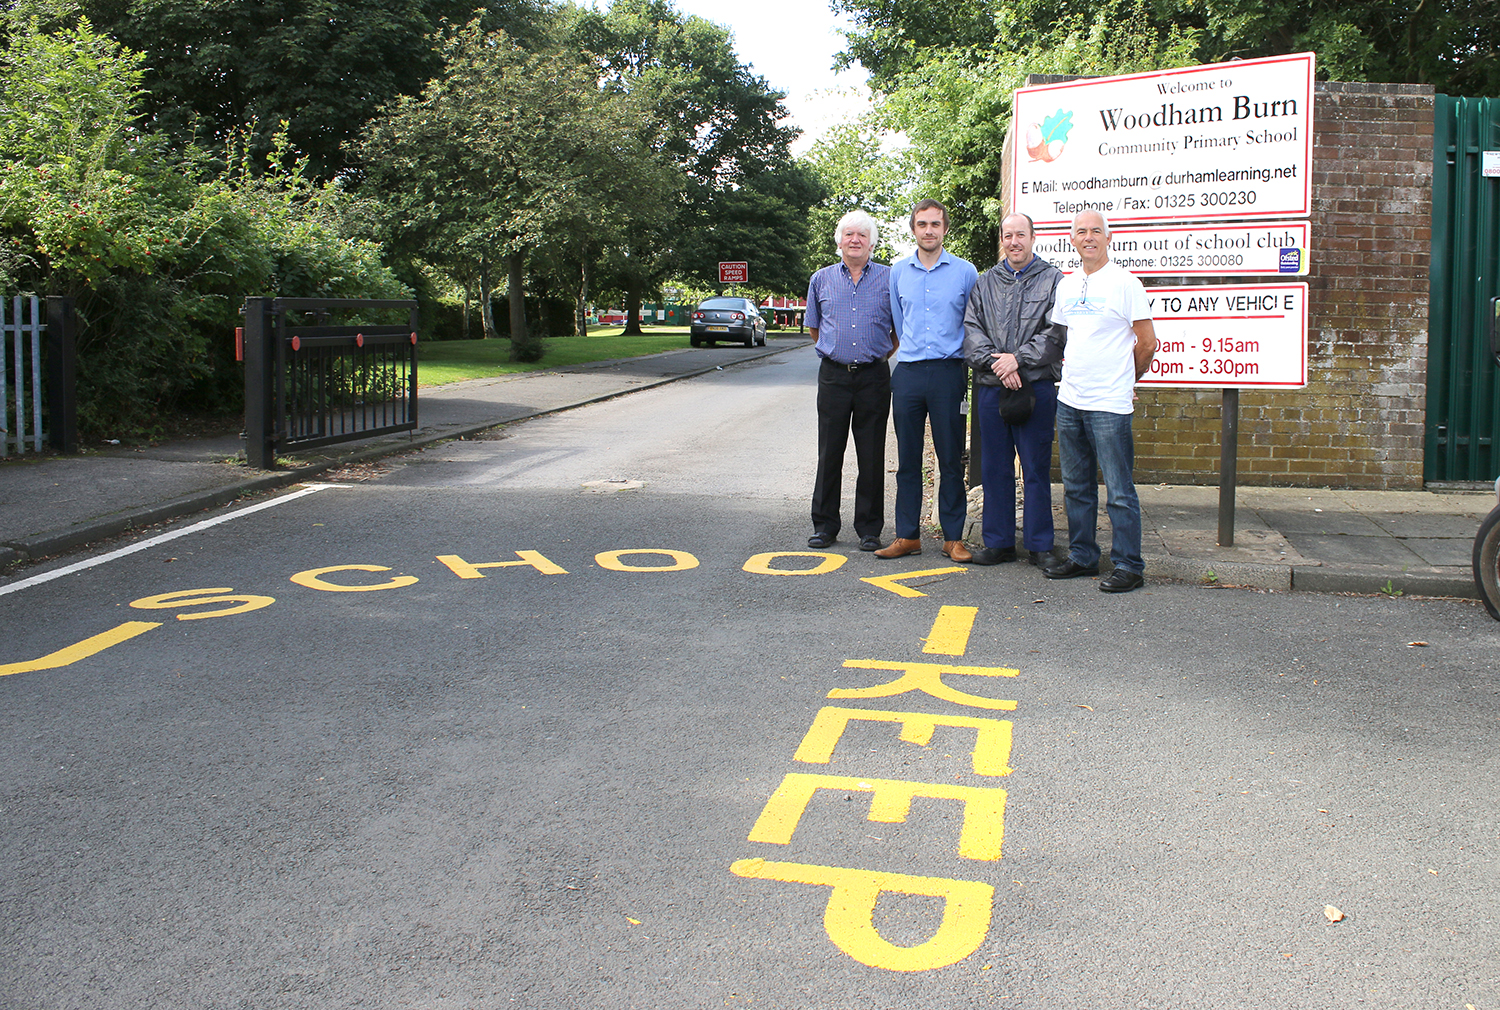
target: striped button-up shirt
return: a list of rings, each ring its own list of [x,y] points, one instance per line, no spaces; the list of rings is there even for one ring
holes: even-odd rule
[[[841,261],[814,272],[809,284],[805,324],[819,331],[815,348],[818,355],[840,364],[864,363],[884,359],[893,348],[892,332],[894,328],[889,291],[890,267],[871,261],[866,264],[857,283],[853,282],[847,266]]]

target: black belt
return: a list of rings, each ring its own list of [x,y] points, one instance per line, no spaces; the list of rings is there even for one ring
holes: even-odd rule
[[[863,368],[880,363],[885,359],[880,359],[875,361],[844,363],[826,357],[822,359],[823,363],[840,370],[846,370],[850,372],[855,372]]]

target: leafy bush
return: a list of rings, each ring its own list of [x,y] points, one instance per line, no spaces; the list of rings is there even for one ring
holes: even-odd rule
[[[52,32],[13,24],[0,76],[0,201],[0,280],[6,291],[72,295],[78,312],[79,425],[84,435],[150,431],[172,410],[227,412],[241,407],[242,377],[233,357],[232,334],[246,296],[406,297],[406,289],[381,261],[379,245],[349,235],[359,206],[335,186],[309,184],[281,137],[266,172],[254,173],[241,145],[231,144],[217,171],[200,149],[171,149],[164,138],[137,129],[142,58],[80,21]]]

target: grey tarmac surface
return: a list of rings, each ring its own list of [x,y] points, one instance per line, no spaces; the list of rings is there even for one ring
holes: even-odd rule
[[[952,567],[937,553],[882,563],[842,542],[829,553],[848,560],[822,575],[779,576],[744,570],[755,554],[803,550],[811,453],[804,369],[782,357],[391,461],[388,475],[317,492],[8,596],[3,665],[26,662],[132,621],[161,624],[65,666],[0,676],[0,1005],[23,1007],[963,1007],[1493,1007],[1500,1003],[1497,907],[1497,626],[1471,601],[1342,597],[1167,584],[1109,598],[1089,579],[1049,583],[1031,566],[1007,565],[911,577],[912,598],[861,579]],[[967,957],[924,972],[871,967],[838,948],[824,926],[830,887],[738,876],[729,867],[754,859],[992,886],[991,919]],[[870,795],[855,786],[816,792],[786,845],[748,838],[789,772],[1006,790],[1001,859],[961,857],[964,806],[918,796],[904,824],[869,821]],[[820,710],[832,707],[1002,719],[1014,724],[1008,776],[976,774],[973,730],[939,727],[928,745],[902,741],[894,722],[851,721],[825,766],[794,758]],[[1016,704],[1012,712],[924,695],[829,699],[897,677],[847,660],[1015,669],[1015,676],[946,675],[950,688]],[[941,900],[883,894],[872,924],[892,945],[919,945],[939,928]],[[946,606],[976,608],[962,655],[930,652]],[[130,602],[191,589],[234,600],[142,610]],[[536,550],[565,574],[523,565],[461,572],[439,555],[478,565],[517,560]],[[415,577],[385,590],[329,591]],[[732,482],[753,463],[763,479]]]

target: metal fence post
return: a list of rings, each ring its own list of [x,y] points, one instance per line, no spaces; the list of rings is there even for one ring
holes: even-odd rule
[[[73,300],[63,296],[48,296],[46,300],[47,380],[49,440],[54,451],[67,454],[78,452],[76,385],[76,323]]]
[[[246,299],[242,312],[244,317],[244,384],[245,418],[244,442],[247,461],[251,466],[261,469],[275,469],[275,454],[273,425],[271,369],[274,359],[269,347],[270,334],[266,331],[271,298],[252,297]]]

